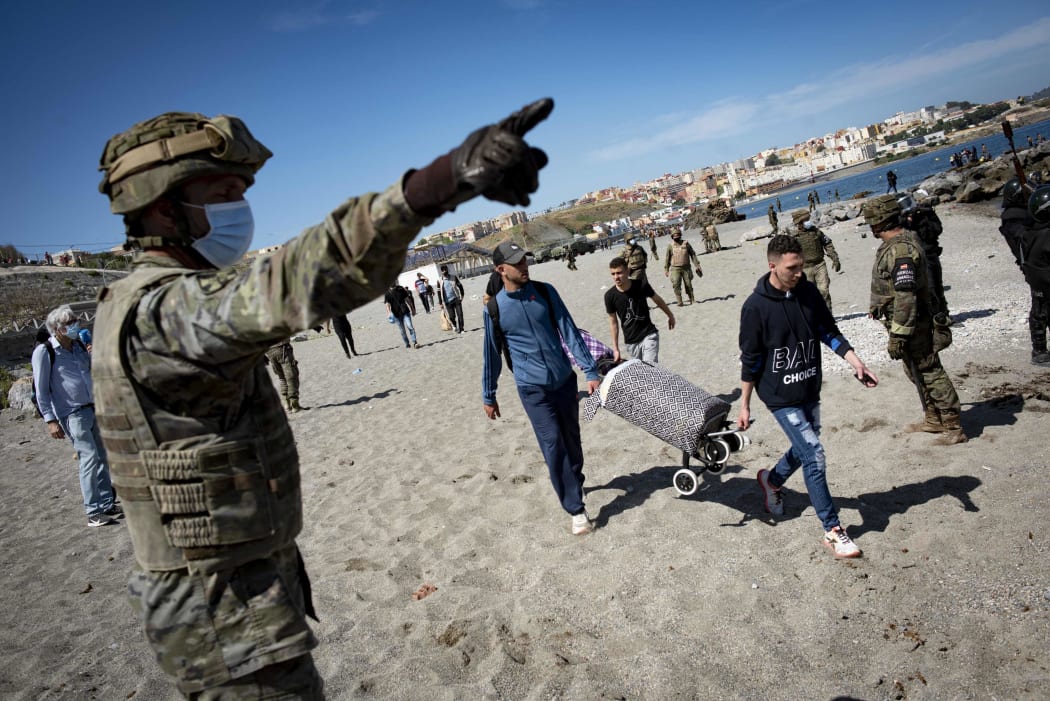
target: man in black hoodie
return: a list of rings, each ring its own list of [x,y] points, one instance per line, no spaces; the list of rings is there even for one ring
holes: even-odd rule
[[[823,544],[832,550],[836,558],[858,557],[862,554],[841,525],[827,485],[825,455],[820,439],[821,341],[850,364],[856,377],[867,387],[876,387],[878,379],[862,362],[837,327],[831,312],[817,288],[804,277],[802,247],[797,238],[789,235],[775,235],[766,247],[769,272],[761,278],[742,308],[739,338],[742,366],[742,401],[738,421],[741,429],[747,429],[751,423],[750,400],[755,389],[790,440],[791,446],[772,469],[758,471],[758,483],[764,494],[766,510],[775,516],[783,515],[781,487],[792,474],[801,467],[811,502],[824,527]]]

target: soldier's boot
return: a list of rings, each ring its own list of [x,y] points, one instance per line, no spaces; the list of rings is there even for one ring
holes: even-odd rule
[[[965,443],[968,439],[961,425],[959,413],[954,412],[946,412],[941,415],[941,420],[944,431],[942,435],[934,442],[938,445],[951,445]]]
[[[1045,332],[1032,331],[1031,335],[1032,339],[1032,346],[1031,361],[1033,364],[1043,366],[1050,365],[1050,354],[1047,350],[1047,338]]]
[[[290,398],[288,401],[288,407],[289,411],[294,413],[302,410],[303,408],[299,403],[298,398]]]
[[[689,301],[691,305],[695,304],[695,300],[694,296],[692,292],[690,292],[688,296],[689,296]]]
[[[680,292],[675,292],[675,295],[678,307],[683,307],[683,303],[682,296]]]
[[[906,425],[904,431],[910,433],[920,432],[935,433],[943,433],[947,430],[944,426],[939,412],[934,406],[926,407],[924,419],[922,421]]]

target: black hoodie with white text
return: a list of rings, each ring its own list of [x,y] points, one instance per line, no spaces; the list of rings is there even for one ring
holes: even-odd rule
[[[792,291],[781,291],[769,284],[770,273],[760,278],[741,310],[739,345],[741,352],[741,380],[754,383],[757,394],[770,410],[819,401],[822,378],[820,342],[824,343],[841,357],[853,348],[839,330],[832,315],[818,289],[803,276]]]

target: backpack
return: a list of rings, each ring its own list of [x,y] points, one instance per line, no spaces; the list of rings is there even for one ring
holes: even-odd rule
[[[34,352],[37,345],[43,345],[48,355],[50,372],[54,372],[55,350],[50,341],[52,337],[50,335],[47,340],[36,344],[34,347]],[[35,391],[35,382],[32,382],[31,399],[39,417],[43,418],[43,413],[40,409]],[[86,347],[79,338],[73,340],[73,345],[78,346],[87,352]]]
[[[495,294],[487,301],[486,308],[493,325],[493,330],[497,347],[503,355],[508,369],[513,370],[513,366],[506,337],[499,323],[500,314]],[[549,319],[554,330],[558,334],[558,328],[553,309],[551,298],[550,289],[546,283],[532,280],[535,288],[542,299],[546,302]]]

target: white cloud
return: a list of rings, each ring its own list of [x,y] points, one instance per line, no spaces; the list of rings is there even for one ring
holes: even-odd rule
[[[1045,17],[999,37],[977,40],[938,51],[892,60],[849,66],[835,72],[825,81],[799,84],[785,91],[750,100],[737,98],[722,101],[695,115],[673,115],[674,121],[668,125],[668,114],[655,117],[656,130],[592,151],[592,158],[605,161],[634,157],[671,146],[679,146],[715,139],[756,129],[758,121],[775,114],[778,119],[803,117],[818,114],[855,100],[917,84],[929,83],[941,77],[1015,53],[1044,47],[1050,44],[1050,17]]]
[[[269,17],[265,21],[270,30],[278,32],[301,32],[328,25],[348,23],[357,26],[365,26],[371,24],[381,15],[377,9],[365,9],[347,13],[338,12],[330,8],[330,0],[320,0],[312,5],[294,10],[281,12]]]

